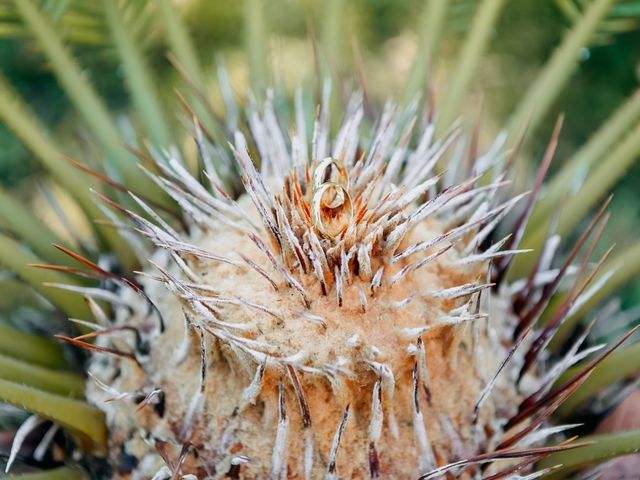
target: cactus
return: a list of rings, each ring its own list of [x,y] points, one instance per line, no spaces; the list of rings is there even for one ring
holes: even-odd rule
[[[543,189],[564,121],[559,117],[539,166],[522,193],[514,184],[526,132],[522,121],[533,101],[544,107],[529,123],[534,129],[568,77],[572,64],[557,60],[573,57],[611,8],[611,0],[594,0],[525,98],[509,126],[486,149],[480,145],[478,128],[454,120],[504,1],[483,0],[455,71],[455,88],[439,102],[416,94],[428,70],[419,60],[408,79],[412,87],[400,104],[377,105],[363,84],[341,102],[320,67],[317,111],[308,107],[314,93],[301,86],[286,109],[266,82],[261,2],[246,2],[254,90],[245,108],[237,105],[223,67],[218,73],[228,115],[221,120],[205,100],[203,74],[183,25],[169,0],[156,4],[177,67],[189,87],[178,95],[190,119],[184,125],[197,154],[197,165],[189,161],[189,148],[177,148],[142,55],[128,32],[121,5],[104,0],[104,20],[112,31],[147,143],[123,146],[117,126],[51,24],[31,0],[15,0],[16,7],[109,160],[100,168],[66,157],[6,81],[0,80],[0,118],[68,188],[82,210],[95,221],[96,252],[71,249],[26,209],[0,215],[10,234],[0,236],[0,259],[72,321],[74,329],[55,337],[86,352],[86,386],[77,375],[58,370],[67,360],[56,343],[9,329],[0,345],[0,400],[32,413],[15,432],[7,473],[31,434],[42,437],[34,459],[64,436],[69,452],[51,472],[23,474],[68,478],[447,478],[516,478],[561,477],[640,447],[638,431],[582,438],[574,435],[576,411],[600,393],[638,370],[638,345],[624,346],[636,329],[624,332],[611,345],[588,345],[592,323],[574,328],[596,302],[638,271],[636,246],[611,258],[612,247],[594,257],[608,219],[606,191],[638,155],[638,136],[628,132],[637,119],[637,94],[586,148],[556,178],[572,178],[624,135],[611,155],[606,181],[596,169],[560,215],[553,219],[560,188]],[[448,2],[430,2],[425,23],[437,32]],[[560,238],[581,221],[575,244],[558,255]],[[432,55],[438,33],[421,40]],[[0,203],[7,205],[14,200],[2,193]]]

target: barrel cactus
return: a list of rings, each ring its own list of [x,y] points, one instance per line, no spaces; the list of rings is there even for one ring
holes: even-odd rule
[[[86,380],[66,371],[59,344],[7,328],[8,343],[0,343],[0,400],[32,413],[14,432],[6,471],[24,469],[16,478],[307,478],[561,478],[614,456],[635,452],[640,444],[640,432],[578,438],[575,412],[637,371],[639,354],[630,329],[608,345],[592,345],[587,339],[593,325],[579,323],[596,304],[637,271],[637,249],[594,256],[608,219],[606,192],[636,156],[638,136],[627,132],[640,115],[640,99],[634,95],[588,145],[600,155],[581,155],[546,184],[563,123],[559,118],[536,172],[530,173],[520,160],[527,129],[535,128],[546,112],[530,112],[531,104],[549,105],[558,89],[536,87],[552,80],[560,86],[571,73],[562,60],[573,58],[612,4],[595,0],[514,115],[513,125],[482,147],[478,123],[454,120],[502,3],[483,1],[464,48],[448,101],[415,93],[381,106],[368,96],[365,82],[339,101],[334,79],[319,72],[317,92],[300,86],[290,102],[276,102],[277,91],[258,82],[245,107],[238,107],[224,68],[219,70],[220,86],[227,108],[224,120],[207,104],[202,74],[183,25],[169,0],[155,5],[189,94],[179,93],[188,141],[173,142],[146,65],[128,30],[123,5],[105,0],[102,12],[118,49],[143,129],[125,133],[144,140],[125,146],[117,127],[41,9],[29,0],[15,0],[16,7],[109,160],[102,168],[63,155],[6,80],[0,80],[0,117],[65,186],[80,207],[95,223],[96,251],[69,248],[37,218],[3,193],[0,199],[16,211],[2,215],[8,234],[0,236],[0,260],[47,298],[73,325],[56,340],[75,346],[75,361],[86,369]],[[561,188],[585,169],[590,171],[577,193],[567,200]],[[434,30],[446,2],[434,1],[427,6],[427,23]],[[421,84],[427,69],[418,61],[409,82]],[[250,58],[259,59],[260,40],[249,35]],[[595,162],[611,149],[606,177]],[[18,457],[38,467],[56,467],[39,473],[15,462]],[[561,250],[560,239],[576,228],[575,241]],[[421,46],[432,49],[435,39],[426,34]],[[256,27],[255,11],[248,8],[249,23]],[[519,192],[523,171],[528,190]]]

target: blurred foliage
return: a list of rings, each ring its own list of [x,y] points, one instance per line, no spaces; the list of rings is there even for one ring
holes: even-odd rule
[[[640,75],[640,32],[635,22],[618,34],[604,37],[583,52],[579,69],[552,109],[530,145],[534,156],[542,152],[558,114],[565,113],[565,120],[555,159],[551,167],[551,172],[557,171],[564,160],[569,158],[639,85]],[[572,20],[558,4],[568,2],[539,2],[526,0],[512,3],[506,8],[499,25],[501,41],[493,44],[492,51],[498,58],[498,74],[490,78],[497,80],[487,90],[496,92],[489,101],[501,118],[508,115],[533,76],[552,52]],[[640,190],[636,187],[640,181],[640,165],[636,162],[613,191],[611,211],[615,212],[606,231],[602,247],[615,243],[618,251],[640,237]],[[626,305],[635,305],[640,299],[640,282],[635,281],[623,287],[620,293]],[[620,2],[613,10],[621,15],[640,17],[640,2]],[[568,0],[578,8],[582,8],[586,1]]]
[[[406,77],[414,53],[416,34],[424,2],[420,0],[332,0],[325,2],[310,0],[277,0],[264,3],[264,22],[272,40],[264,48],[271,51],[276,75],[296,76],[296,70],[303,68],[290,61],[301,56],[288,50],[309,47],[309,34],[319,38],[330,34],[335,58],[333,68],[340,73],[352,71],[356,38],[374,91],[397,95],[398,78]],[[552,170],[557,170],[638,85],[640,31],[638,27],[640,4],[637,0],[618,0],[608,17],[600,26],[589,49],[584,49],[578,71],[528,143],[530,158],[539,158],[557,115],[564,111],[566,119]],[[520,0],[507,3],[497,23],[488,52],[473,80],[472,91],[482,91],[487,99],[488,121],[494,133],[514,109],[523,93],[559,43],[563,36],[592,0],[557,0],[550,2]],[[29,103],[43,122],[51,128],[71,154],[82,150],[86,127],[78,119],[35,42],[29,41],[11,0],[1,0],[0,5],[0,70]],[[130,100],[123,81],[124,75],[99,3],[76,0],[38,0],[40,6],[72,49],[90,80],[112,111],[126,111]],[[235,88],[246,87],[244,1],[181,0],[176,2],[189,27],[203,65],[211,65],[223,55]],[[146,0],[127,1],[124,18],[135,42],[144,53],[168,112],[179,110],[173,89],[176,72],[166,56],[167,48],[156,16],[150,13]],[[608,230],[608,237],[624,247],[640,235],[640,194],[636,186],[640,178],[640,166],[636,164],[616,189],[612,209],[622,214],[615,215]],[[43,173],[16,138],[0,125],[0,184],[19,188],[22,179],[31,183]],[[455,57],[478,5],[478,0],[451,0],[444,23],[446,30],[441,44],[436,78],[451,67],[446,59]],[[640,298],[640,288],[637,283],[627,287],[625,298]],[[336,22],[325,22],[325,11],[337,12]],[[447,84],[435,82],[436,99]],[[212,70],[208,82],[216,83]],[[473,112],[475,105],[465,105]]]
[[[638,84],[638,58],[640,3],[636,0],[619,0],[607,21],[603,22],[591,48],[584,51],[580,70],[547,118],[554,119],[561,110],[567,117],[557,158],[564,158],[586,139],[589,135]],[[558,0],[554,2],[522,1],[508,3],[498,22],[496,36],[500,40],[491,44],[488,68],[481,69],[484,90],[495,113],[503,119],[511,112],[525,88],[559,42],[566,30],[591,0]],[[41,0],[44,9],[71,45],[93,83],[112,108],[126,107],[127,98],[122,81],[121,69],[113,68],[117,61],[98,3],[73,0],[55,1]],[[30,102],[40,118],[50,125],[57,125],[69,110],[69,105],[34,44],[25,40],[18,16],[12,13],[11,1],[4,0],[0,5],[0,70]],[[341,3],[342,24],[345,28],[336,41],[347,61],[352,62],[352,41],[356,37],[367,58],[383,57],[386,48],[395,48],[397,37],[413,37],[422,2],[418,0],[357,0]],[[204,64],[211,64],[216,53],[232,54],[243,47],[243,2],[178,1]],[[309,24],[313,25],[317,35],[321,35],[323,3],[311,0],[276,0],[265,5],[265,20],[271,33],[285,42],[306,39]],[[134,38],[147,55],[151,68],[165,86],[175,73],[165,57],[165,49],[152,16],[144,8],[145,0],[130,1],[128,24],[135,24]],[[13,184],[33,172],[27,154],[4,128],[0,127],[3,148],[0,154],[0,181],[4,184]],[[448,30],[442,50],[454,52],[475,11],[478,0],[453,0],[448,10],[445,25]],[[538,149],[542,148],[551,128],[551,120],[538,133]],[[166,97],[174,92],[161,92]],[[73,124],[63,128],[74,129]]]
[[[636,0],[619,0],[613,7],[608,17],[601,23],[594,36],[592,42],[595,45],[602,45],[610,43],[614,39],[617,34],[628,32],[637,29],[640,16],[640,3]],[[590,0],[556,0],[557,5],[565,15],[569,21],[574,21],[582,15]]]

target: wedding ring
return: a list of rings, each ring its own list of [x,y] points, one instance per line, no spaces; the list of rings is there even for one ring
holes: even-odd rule
[[[318,165],[314,171],[312,178],[312,186],[314,191],[318,190],[324,183],[334,183],[342,186],[345,191],[348,191],[349,187],[349,178],[346,169],[341,161],[338,160],[331,157],[325,157]]]
[[[315,190],[312,201],[311,213],[314,224],[319,233],[328,238],[334,238],[340,234],[349,223],[353,217],[353,207],[351,198],[345,187],[340,184],[332,182],[327,182],[322,184]]]

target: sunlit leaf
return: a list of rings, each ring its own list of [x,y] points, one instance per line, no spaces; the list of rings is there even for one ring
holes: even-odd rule
[[[26,251],[18,242],[0,233],[0,263],[13,271],[22,279],[27,282],[37,291],[70,316],[85,319],[92,318],[91,314],[82,297],[65,291],[46,287],[44,283],[78,284],[74,278],[63,273],[34,268],[30,264],[43,263],[40,259],[30,252]]]
[[[34,251],[38,255],[50,262],[66,264],[69,261],[60,253],[51,248],[52,243],[64,243],[42,221],[33,215],[33,213],[12,195],[0,187],[0,224],[29,245]]]
[[[0,354],[0,378],[9,381],[29,386],[45,391],[62,395],[80,398],[84,396],[84,380],[82,376],[77,374],[56,371],[31,364]]]
[[[0,352],[13,358],[21,360],[50,368],[55,368],[64,364],[62,350],[58,344],[51,340],[37,335],[25,333],[4,325],[0,325]]]
[[[103,413],[97,408],[82,401],[43,391],[27,386],[5,380],[0,378],[0,401],[19,407],[51,420],[80,435],[84,444],[99,450],[105,450],[107,439],[107,431],[104,421]]]
[[[12,474],[8,476],[8,479],[23,480],[90,480],[89,474],[85,471],[79,468],[63,467],[52,469],[41,472],[20,474]]]
[[[98,219],[107,220],[95,203],[89,190],[93,187],[98,188],[89,177],[83,175],[66,162],[58,147],[47,133],[47,130],[29,109],[24,102],[2,75],[0,75],[0,119],[24,144],[53,176],[74,198],[80,205],[90,221]],[[133,254],[114,229],[95,224],[97,232],[114,251],[123,265],[133,265]]]

